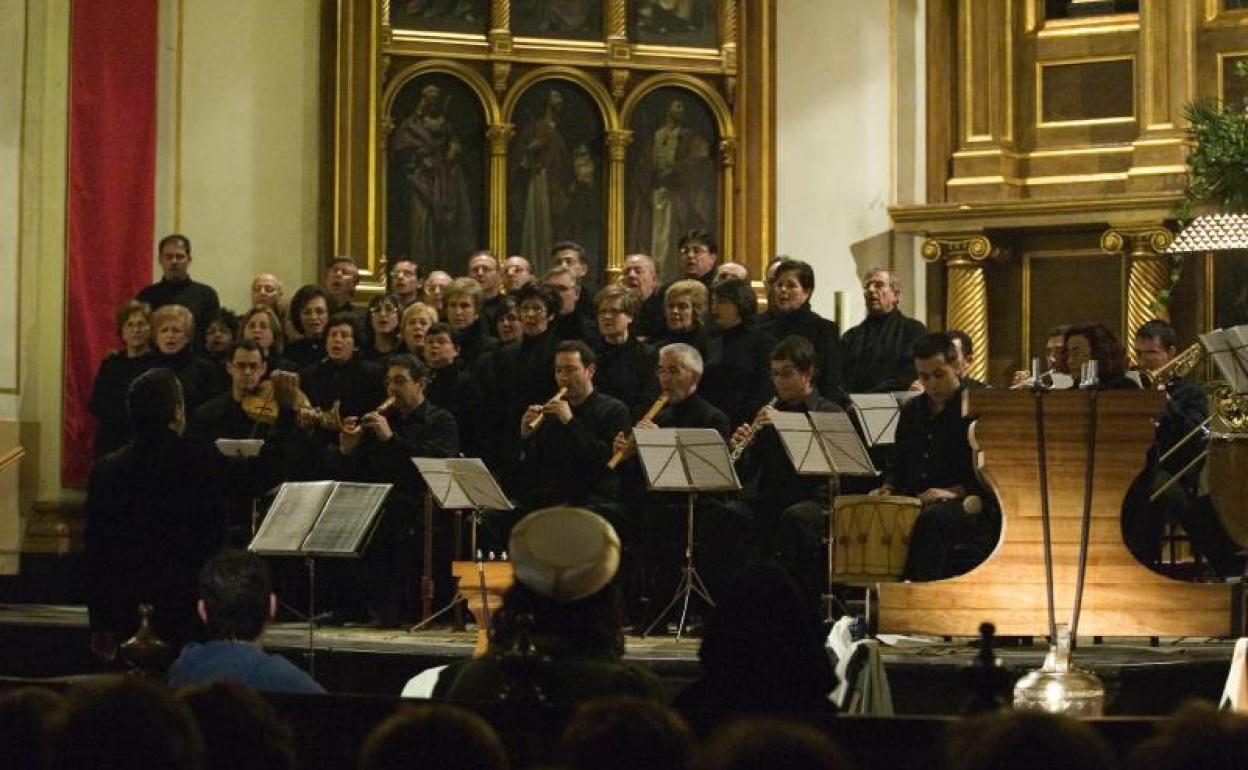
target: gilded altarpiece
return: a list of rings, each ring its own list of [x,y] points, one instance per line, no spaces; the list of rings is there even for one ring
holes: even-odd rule
[[[501,256],[520,254],[544,269],[552,244],[571,239],[586,247],[595,284],[619,273],[625,253],[650,252],[669,276],[677,271],[676,242],[686,229],[705,229],[719,239],[721,255],[761,270],[761,257],[773,251],[774,146],[773,48],[775,3],[737,0],[340,0],[337,6],[333,126],[333,249],[361,263],[364,292],[381,290],[387,260],[409,255],[425,268],[461,273],[469,252],[484,247]]]

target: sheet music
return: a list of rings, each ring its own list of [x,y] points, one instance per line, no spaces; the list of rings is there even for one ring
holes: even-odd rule
[[[844,475],[874,477],[878,474],[868,452],[848,415],[842,412],[814,412],[809,414],[809,418],[821,437],[837,474]]]
[[[271,555],[301,553],[303,543],[333,490],[335,482],[331,481],[312,482],[289,482],[282,485],[276,497],[270,506],[257,533],[247,548],[252,552]]]
[[[850,395],[852,406],[857,414],[868,444],[872,446],[894,444],[895,434],[901,404],[918,393],[909,391],[893,393],[863,393]]]
[[[420,458],[412,457],[412,461],[426,482],[439,506],[444,509],[481,508],[489,510],[510,510],[514,508],[482,460],[478,458]]]
[[[688,478],[679,456],[676,429],[640,429],[633,431],[638,454],[650,488],[657,490],[683,490],[688,488]]]
[[[225,457],[254,457],[258,455],[264,445],[264,439],[236,439],[220,438],[215,440],[216,447]]]
[[[1239,325],[1226,330],[1224,337],[1230,342],[1237,379],[1232,383],[1236,393],[1242,393],[1248,391],[1248,325]]]
[[[389,484],[365,484],[338,482],[303,544],[303,550],[308,553],[323,555],[356,556],[363,545],[381,506],[393,485]]]
[[[801,475],[819,475],[830,476],[835,472],[816,436],[815,430],[807,414],[800,412],[775,412],[772,416],[772,424],[779,433],[782,443],[796,472]]]
[[[1244,392],[1245,377],[1240,367],[1236,362],[1236,357],[1232,347],[1233,341],[1223,329],[1218,329],[1198,336],[1213,360],[1221,375],[1231,386],[1235,392]]]
[[[643,429],[634,431],[639,456],[651,491],[728,491],[741,489],[724,439],[715,430],[698,428],[669,428],[665,429]]]

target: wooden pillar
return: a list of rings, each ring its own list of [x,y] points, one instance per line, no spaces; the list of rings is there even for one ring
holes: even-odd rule
[[[1173,233],[1162,224],[1111,227],[1102,234],[1100,243],[1103,250],[1111,254],[1124,255],[1128,262],[1128,277],[1125,302],[1125,325],[1121,335],[1131,365],[1136,364],[1133,346],[1129,344],[1140,325],[1154,318],[1168,320],[1168,307],[1159,301],[1160,293],[1169,290],[1172,282],[1170,257],[1162,253],[1173,241]]]
[[[988,380],[989,341],[988,326],[988,300],[984,264],[989,259],[1004,258],[1005,254],[992,244],[988,237],[978,232],[931,236],[922,245],[922,255],[929,262],[943,261],[946,268],[945,327],[965,332],[971,338],[975,359],[968,373],[971,377],[983,381]]]

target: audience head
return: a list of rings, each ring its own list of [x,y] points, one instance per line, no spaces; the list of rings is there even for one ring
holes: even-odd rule
[[[356,353],[356,340],[358,339],[357,318],[352,312],[338,312],[331,317],[326,325],[325,334],[325,348],[328,359],[339,364],[348,363]]]
[[[576,306],[580,296],[581,288],[580,279],[572,269],[563,265],[558,265],[548,270],[543,279],[543,284],[556,292],[560,300],[559,315],[566,316],[576,311]]]
[[[503,282],[507,292],[514,292],[533,281],[534,275],[532,266],[528,259],[522,256],[515,255],[507,258],[504,263],[503,274]]]
[[[778,264],[771,285],[771,295],[774,299],[775,310],[781,314],[785,314],[798,310],[807,305],[815,287],[814,271],[810,264],[801,260],[788,259]]]
[[[180,434],[185,426],[185,409],[181,384],[173,372],[163,367],[148,370],[135,379],[128,388],[126,398],[128,414],[135,433],[141,436],[157,434],[167,430],[173,430]]]
[[[747,281],[737,278],[728,278],[713,285],[711,289],[712,301],[712,314],[718,328],[726,330],[750,321],[757,314],[757,299]]]
[[[1127,766],[1131,770],[1240,770],[1248,766],[1248,720],[1243,715],[1219,710],[1208,702],[1192,701],[1183,706],[1160,726],[1156,735],[1144,741],[1136,747]]]
[[[669,285],[665,293],[665,313],[667,328],[675,332],[695,332],[701,328],[707,309],[708,293],[705,285],[700,281],[684,278]]]
[[[579,244],[573,241],[561,241],[552,246],[550,254],[552,265],[566,268],[571,271],[578,284],[585,279],[589,271],[589,262],[585,249]]]
[[[864,277],[863,288],[867,311],[869,315],[884,315],[893,311],[900,301],[901,289],[900,283],[892,270],[882,267],[873,267],[867,271]]]
[[[204,744],[204,769],[209,770],[293,770],[296,760],[294,742],[289,726],[279,718],[271,705],[257,692],[237,682],[223,681],[182,688],[176,695],[177,699],[189,709],[199,728]]]
[[[271,306],[264,305],[256,305],[242,319],[242,338],[252,341],[265,350],[268,356],[279,355],[284,351],[284,331],[282,322]]]
[[[404,307],[415,301],[418,297],[421,286],[419,265],[412,259],[402,256],[395,259],[390,266],[388,275],[390,282],[390,292],[399,297],[400,303]]]
[[[236,641],[253,641],[260,636],[267,622],[275,613],[276,599],[272,592],[270,575],[266,563],[259,557],[244,550],[228,549],[215,554],[201,569],[199,575],[199,614],[212,638]]]
[[[507,344],[518,341],[522,338],[523,334],[520,318],[519,306],[514,296],[509,294],[502,296],[499,302],[495,319],[496,326],[495,333],[501,344]]]
[[[49,736],[52,723],[65,706],[65,698],[51,690],[35,687],[25,687],[0,694],[0,766],[13,770],[45,770],[50,749]]]
[[[378,725],[366,739],[360,754],[359,770],[407,770],[411,768],[426,768],[442,770],[506,770],[509,765],[506,750],[494,729],[480,716],[459,707],[440,703],[404,707]]]
[[[1046,368],[1060,372],[1069,372],[1066,359],[1065,336],[1072,326],[1068,325],[1060,325],[1049,330],[1046,338],[1045,351]]]
[[[653,259],[647,254],[632,254],[625,257],[623,272],[621,276],[621,283],[637,294],[642,301],[647,300],[657,289],[659,285],[656,267]]]
[[[703,359],[696,347],[683,343],[671,343],[662,347],[659,352],[657,375],[662,392],[668,395],[671,402],[678,403],[694,393],[704,369]]]
[[[1116,336],[1101,323],[1069,327],[1065,337],[1065,344],[1067,368],[1077,379],[1082,365],[1090,360],[1097,360],[1098,380],[1104,383],[1123,375],[1126,368],[1125,350]]]
[[[150,349],[153,333],[150,307],[147,303],[136,300],[131,300],[122,304],[115,316],[117,332],[124,346],[123,353],[132,357],[143,354]]]
[[[791,770],[796,767],[805,770],[845,770],[852,766],[845,754],[825,733],[810,725],[771,719],[755,719],[739,720],[711,736],[692,765],[694,770]]]
[[[960,330],[948,330],[946,333],[955,345],[958,353],[957,366],[959,376],[964,377],[968,376],[970,368],[974,361],[974,350],[973,341],[968,333]]]
[[[399,325],[399,313],[402,306],[401,298],[394,294],[381,294],[373,297],[368,304],[369,330],[374,340],[383,338],[397,341]]]
[[[407,352],[419,356],[423,355],[424,338],[429,328],[438,321],[437,311],[432,307],[422,302],[415,302],[407,307],[403,312],[401,326],[401,338],[403,345]]]
[[[518,303],[523,334],[527,337],[535,337],[547,331],[550,323],[559,313],[561,302],[559,295],[547,286],[530,283],[524,286],[514,296]]]
[[[224,308],[220,308],[207,319],[204,336],[204,349],[211,356],[215,358],[223,355],[229,351],[237,337],[239,324],[238,316],[231,310]]]
[[[714,282],[718,282],[729,279],[737,279],[748,282],[749,280],[749,272],[747,267],[739,262],[732,261],[722,263],[716,271]]]
[[[188,346],[195,334],[195,320],[189,310],[184,305],[163,305],[154,311],[151,316],[156,348],[161,355],[171,356],[179,353]]]
[[[599,331],[605,340],[618,345],[628,339],[630,328],[640,312],[640,301],[637,294],[619,283],[607,285],[596,293],[594,300],[597,313]]]
[[[426,277],[424,285],[424,301],[441,312],[443,304],[444,291],[453,279],[447,272],[440,270],[434,270]]]
[[[250,290],[251,306],[264,305],[277,310],[282,299],[283,293],[283,286],[280,280],[276,275],[269,273],[261,273],[254,278]]]
[[[1151,371],[1158,369],[1167,363],[1175,356],[1177,347],[1177,335],[1173,326],[1164,320],[1154,319],[1143,323],[1136,331],[1134,341],[1134,350],[1137,363],[1143,369]]]
[[[806,338],[796,335],[790,335],[778,343],[772,350],[770,356],[770,369],[773,386],[780,401],[788,403],[802,400],[813,391],[813,381],[816,374],[817,358],[813,345]]]
[[[948,767],[952,770],[1039,770],[1059,765],[1065,770],[1111,770],[1118,765],[1111,749],[1097,732],[1084,723],[1069,717],[1033,711],[1018,711],[988,714],[968,718],[951,726],[946,743]]]
[[[455,331],[464,331],[477,323],[483,298],[482,286],[472,278],[456,278],[447,286],[443,294],[443,317]]]
[[[685,278],[700,280],[712,270],[718,259],[718,246],[713,236],[707,231],[694,229],[687,232],[681,237],[678,243],[678,249],[681,256]]]
[[[429,367],[436,369],[441,369],[452,364],[456,358],[459,351],[455,341],[452,327],[446,323],[440,322],[431,326],[424,337],[425,353],[424,358]]]
[[[305,338],[319,340],[323,338],[329,315],[329,297],[321,287],[313,285],[306,285],[299,288],[292,298],[290,305],[290,320],[296,331]]]
[[[501,287],[501,276],[498,261],[490,251],[478,251],[471,256],[468,262],[468,275],[479,284],[483,294],[488,299],[498,294]]]
[[[650,770],[685,770],[691,758],[695,744],[693,733],[683,718],[668,707],[641,698],[618,696],[586,702],[576,708],[564,729],[561,740],[564,765],[571,770],[634,770],[641,767]]]
[[[90,681],[77,686],[71,694],[65,708],[52,725],[50,767],[56,770],[115,770],[119,768],[143,768],[147,770],[198,770],[202,764],[204,750],[201,735],[189,710],[175,699],[168,689],[137,677],[117,676]]]
[[[359,281],[359,269],[352,258],[345,256],[337,256],[329,262],[323,281],[323,285],[332,305],[337,310],[344,309],[350,304]]]
[[[916,340],[911,350],[917,374],[918,381],[929,399],[936,404],[943,405],[960,386],[959,371],[959,353],[958,346],[950,335],[943,333],[929,333]]]
[[[162,269],[164,280],[177,283],[189,280],[189,268],[192,260],[190,240],[185,236],[180,234],[172,234],[164,237],[159,241],[158,248],[159,261]]]

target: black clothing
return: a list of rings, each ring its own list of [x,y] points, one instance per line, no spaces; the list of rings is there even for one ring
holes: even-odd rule
[[[236,439],[264,439],[268,436],[271,426],[264,423],[253,421],[244,411],[241,404],[234,400],[232,392],[227,392],[204,403],[192,414],[188,428],[188,433],[204,436],[214,440],[219,438]]]
[[[554,376],[555,349],[559,342],[550,329],[540,335],[527,337],[503,347],[489,357],[491,364],[488,371],[483,367],[486,395],[491,408],[487,418],[494,441],[487,461],[496,475],[500,477],[503,489],[512,494],[520,459],[520,419],[529,405],[544,403],[555,395],[558,389]]]
[[[641,309],[638,316],[634,321],[631,330],[637,337],[652,343],[662,334],[666,327],[665,304],[664,288],[660,286],[646,299],[641,302]]]
[[[641,418],[658,396],[660,389],[656,373],[657,357],[655,350],[646,344],[631,337],[621,344],[613,344],[601,339],[595,350],[598,360],[594,377],[595,389],[624,402],[634,421]]]
[[[320,362],[326,355],[324,344],[323,340],[313,339],[305,337],[285,345],[284,354],[285,358],[295,366],[291,371],[296,371]]]
[[[137,626],[137,605],[144,600],[154,604],[156,632],[175,650],[198,633],[199,625],[195,612],[198,573],[204,562],[220,548],[223,531],[222,495],[233,490],[257,495],[280,480],[279,441],[268,442],[258,458],[225,458],[206,437],[180,437],[169,429],[153,434],[138,435],[123,448],[98,460],[92,468],[86,500],[86,543],[90,621],[92,631],[111,632],[120,640],[130,635]],[[289,412],[284,411],[275,431],[286,436],[294,422]]]
[[[459,437],[457,425],[452,413],[426,400],[405,417],[393,409],[386,416],[394,435],[389,441],[382,441],[370,430],[366,431],[355,451],[346,455],[336,454],[330,462],[331,472],[335,479],[375,483],[392,483],[396,486],[391,495],[400,495],[413,500],[423,500],[424,485],[415,466],[411,461],[411,457],[430,457],[437,458],[454,456],[459,450]]]
[[[281,355],[277,355],[270,352],[270,354],[266,361],[266,370],[265,379],[269,378],[273,372],[278,370],[296,373],[301,367],[291,360]]]
[[[453,337],[455,343],[458,348],[458,359],[462,361],[470,368],[475,368],[482,356],[492,352],[500,347],[499,341],[487,331],[483,322],[479,320],[464,330],[454,332]]]
[[[595,321],[588,318],[575,309],[573,312],[566,315],[560,315],[551,321],[550,326],[557,338],[562,341],[580,340],[593,347],[598,343],[599,335]]]
[[[153,311],[162,306],[177,304],[187,308],[195,319],[196,336],[201,339],[207,327],[208,320],[220,307],[218,294],[212,287],[189,278],[178,282],[173,282],[163,279],[140,290],[136,297],[140,301],[148,303]]]
[[[396,341],[396,346],[392,350],[386,351],[378,350],[375,344],[375,340],[370,339],[358,352],[358,357],[363,360],[370,361],[380,364],[385,369],[390,356],[402,351],[402,346],[401,342]]]
[[[899,391],[908,389],[917,376],[913,361],[912,349],[915,341],[927,331],[921,322],[906,317],[897,309],[885,314],[869,316],[860,324],[847,331],[841,341],[844,364],[842,386],[847,393]]]
[[[703,326],[691,331],[674,331],[664,326],[656,338],[652,338],[647,342],[657,350],[661,350],[665,345],[679,343],[688,344],[698,350],[705,360],[707,352],[708,331]]]
[[[480,319],[486,333],[492,336],[497,333],[497,320],[500,313],[505,295],[501,291],[492,298],[483,298],[480,310]]]
[[[97,459],[123,446],[133,435],[126,403],[126,394],[130,384],[141,374],[155,365],[155,357],[150,351],[132,359],[122,351],[113,351],[101,363],[94,380],[91,400],[88,404],[88,410],[98,421],[92,456]]]
[[[485,431],[486,425],[484,421],[486,402],[484,391],[479,380],[465,365],[463,361],[457,358],[449,365],[440,369],[431,369],[432,378],[426,390],[426,398],[437,406],[450,412],[454,417],[459,430],[460,448],[466,457],[481,457],[490,439]]]
[[[340,402],[340,416],[344,418],[351,416],[357,417],[373,410],[385,400],[384,369],[376,362],[355,359],[343,364],[327,359],[299,371],[300,386],[313,406],[329,409],[335,400]]]
[[[595,390],[581,403],[572,407],[573,417],[566,425],[553,415],[547,417],[536,432],[523,441],[522,469],[525,481],[520,496],[526,511],[557,504],[588,505],[614,502],[618,496],[618,481],[615,474],[606,470],[606,463],[613,452],[612,443],[616,434],[628,429],[631,424],[627,407],[620,401]]]
[[[842,360],[840,330],[836,323],[815,313],[808,302],[801,307],[788,313],[768,313],[759,321],[759,326],[778,342],[791,335],[797,335],[810,341],[815,350],[817,358],[817,375],[814,385],[829,400],[844,404],[846,395],[842,388]]]
[[[774,427],[764,426],[738,461],[738,475],[747,486],[745,496],[752,506],[776,513],[803,500],[814,500],[826,507],[829,497],[826,477],[797,474]],[[822,397],[816,389],[804,399],[796,402],[776,402],[775,409],[785,412],[844,412],[840,406]]]
[[[703,373],[699,386],[700,395],[725,413],[733,426],[751,422],[758,411],[774,394],[770,376],[770,353],[776,342],[771,335],[745,323],[741,323],[727,330],[714,330],[707,339]]]
[[[190,345],[186,345],[180,352],[167,356],[158,351],[154,353],[153,368],[159,367],[169,369],[175,373],[182,387],[186,411],[189,416],[202,404],[223,392],[229,387],[229,382],[223,371],[208,361],[197,356]]]

